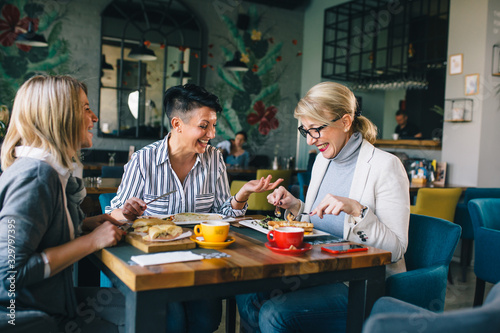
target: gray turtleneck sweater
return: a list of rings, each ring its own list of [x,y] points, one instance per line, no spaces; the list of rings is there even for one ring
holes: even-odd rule
[[[350,190],[357,161],[361,145],[363,140],[361,134],[357,132],[351,136],[347,143],[335,157],[331,159],[327,170],[322,181],[313,205],[313,210],[322,201],[327,194],[330,194],[343,197],[349,197]],[[315,228],[329,233],[339,237],[343,237],[343,226],[346,213],[342,212],[338,216],[332,215],[324,215],[322,220],[317,215],[311,216],[311,222],[314,223]]]

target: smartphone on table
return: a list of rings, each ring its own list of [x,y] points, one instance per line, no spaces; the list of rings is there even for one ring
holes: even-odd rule
[[[368,247],[362,245],[354,244],[335,244],[337,245],[326,246],[322,246],[321,249],[323,251],[335,254],[340,254],[354,252],[367,251]]]

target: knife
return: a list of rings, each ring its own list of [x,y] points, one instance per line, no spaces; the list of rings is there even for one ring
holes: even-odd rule
[[[175,190],[168,192],[159,196],[152,200],[148,202],[146,202],[146,205],[148,205],[153,202],[157,201],[159,199],[167,196],[177,191],[176,188]]]

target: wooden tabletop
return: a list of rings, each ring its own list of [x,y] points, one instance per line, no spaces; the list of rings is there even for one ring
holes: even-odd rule
[[[265,247],[265,234],[251,229],[237,229],[232,226],[230,235],[237,240],[227,248],[220,251],[231,256],[204,260],[143,267],[129,263],[131,256],[145,253],[131,245],[122,242],[117,246],[96,252],[90,259],[106,274],[125,297],[127,305],[126,310],[125,331],[137,333],[166,330],[165,307],[167,301],[180,302],[206,298],[224,298],[239,294],[270,290],[283,290],[338,282],[349,281],[349,289],[347,315],[347,332],[360,333],[364,322],[377,298],[384,296],[385,284],[385,266],[391,262],[391,252],[370,248],[365,252],[336,255],[320,251],[322,245],[314,245],[311,250],[300,256],[289,256],[275,253]],[[231,323],[226,322],[226,327],[229,332],[234,332],[234,315],[227,315]],[[192,249],[196,254],[214,250]]]
[[[314,245],[312,250],[301,256],[288,256],[275,253],[265,247],[263,242],[241,234],[237,232],[229,232],[237,240],[227,248],[219,251],[232,255],[228,258],[214,259],[161,265],[146,267],[128,264],[129,256],[144,254],[144,253],[128,244],[124,244],[97,252],[96,256],[133,291],[138,291],[195,286],[296,275],[361,268],[385,265],[390,263],[391,257],[390,252],[370,247],[367,252],[352,253],[340,255],[333,255],[321,251],[321,245]]]
[[[391,140],[377,139],[374,146],[380,148],[391,148],[412,149],[416,149],[437,150],[441,150],[441,141],[433,140],[419,140],[415,139],[403,140]]]

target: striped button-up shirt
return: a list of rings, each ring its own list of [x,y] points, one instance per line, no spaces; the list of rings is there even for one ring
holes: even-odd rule
[[[147,202],[169,191],[176,190],[173,194],[158,200],[148,205],[144,215],[161,215],[185,212],[210,213],[217,213],[229,216],[239,216],[245,213],[247,206],[240,210],[234,210],[231,206],[231,200],[226,169],[222,154],[214,147],[209,145],[204,153],[197,155],[195,163],[182,184],[171,166],[168,150],[168,140],[169,134],[164,139],[151,144],[136,152],[125,166],[124,174],[116,196],[111,202],[111,209],[121,208],[130,197],[137,197]]]

